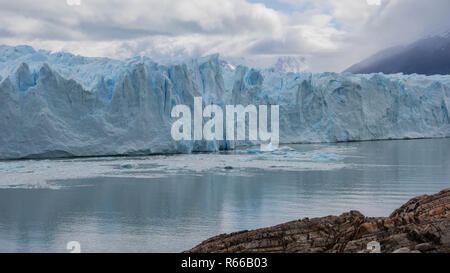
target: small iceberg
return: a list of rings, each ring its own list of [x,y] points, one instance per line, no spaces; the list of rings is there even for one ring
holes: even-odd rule
[[[340,156],[336,154],[316,154],[312,156],[312,159],[315,160],[339,160]]]
[[[281,154],[294,151],[296,150],[288,146],[279,147],[277,146],[273,146],[271,143],[266,145],[261,145],[260,149],[246,149],[247,153],[251,154],[268,153],[272,153],[276,152],[278,154],[282,153]]]
[[[128,163],[124,163],[119,166],[120,169],[133,169],[138,167],[138,164],[137,164],[133,162],[126,162]]]

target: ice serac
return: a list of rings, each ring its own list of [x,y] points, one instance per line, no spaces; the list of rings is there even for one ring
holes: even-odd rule
[[[302,143],[434,137],[450,137],[450,76],[391,75],[375,74],[363,75],[324,73],[320,74],[300,73],[285,73],[272,69],[258,70],[242,66],[234,67],[224,66],[217,55],[166,65],[158,64],[147,58],[134,58],[122,61],[99,58],[88,58],[65,53],[53,53],[35,50],[27,46],[15,47],[0,46],[0,102],[0,159],[9,159],[31,157],[45,157],[152,154],[159,153],[187,153],[195,151],[215,151],[234,147],[234,143],[225,142],[187,141],[176,142],[171,139],[170,130],[174,120],[169,116],[174,105],[180,104],[193,105],[194,97],[201,96],[205,105],[214,103],[223,106],[227,104],[280,104],[280,142],[285,143]]]

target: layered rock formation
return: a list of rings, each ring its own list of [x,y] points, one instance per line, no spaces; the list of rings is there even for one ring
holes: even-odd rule
[[[366,217],[358,211],[351,211],[338,216],[331,216],[311,219],[307,218],[282,224],[277,226],[250,231],[244,231],[228,234],[223,234],[209,239],[187,252],[198,253],[224,252],[229,253],[297,253],[310,252],[314,253],[325,252],[332,253],[347,252],[351,253],[364,252],[372,252],[366,248],[369,242],[376,241],[381,245],[381,252],[394,252],[398,253],[413,252],[450,252],[450,188],[437,194],[429,196],[426,195],[414,198],[393,212],[389,217],[383,218]]]

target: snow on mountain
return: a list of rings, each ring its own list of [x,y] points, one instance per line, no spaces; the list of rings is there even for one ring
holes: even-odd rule
[[[408,45],[389,48],[385,49],[362,61],[348,68],[345,72],[358,73],[376,73],[381,72],[387,74],[399,73],[410,74],[419,74],[430,75],[439,74],[446,75],[450,74],[450,31],[438,32],[440,33],[427,36],[415,42]]]
[[[309,70],[309,66],[306,61],[306,58],[302,57],[283,56],[285,57],[279,57],[277,61],[274,66],[275,70],[279,72],[280,72],[289,73],[287,72],[300,73],[305,72]]]
[[[238,66],[233,69],[221,62],[218,55],[167,65],[158,64],[147,58],[138,58],[122,61],[100,58],[87,58],[64,53],[51,53],[44,51],[36,51],[29,47],[11,47],[1,46],[0,51],[0,102],[0,159],[45,157],[172,153],[199,151],[214,151],[233,148],[235,143],[223,142],[188,141],[174,142],[169,134],[173,120],[169,117],[172,107],[178,104],[192,105],[195,96],[202,96],[205,104],[280,104],[280,142],[285,143],[305,143],[450,136],[450,76],[392,75],[375,74],[365,75],[326,73],[319,74],[301,73],[284,73],[268,69],[261,70]]]
[[[271,69],[277,72],[288,73],[288,72],[297,73],[308,72],[310,68],[306,58],[299,56],[268,56],[238,57],[232,57],[228,56],[221,60],[222,66],[224,69],[227,65],[230,69],[235,70],[237,66],[241,65],[256,68],[262,70],[267,69]]]

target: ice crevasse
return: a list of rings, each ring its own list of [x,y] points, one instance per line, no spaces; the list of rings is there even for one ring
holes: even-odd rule
[[[192,105],[195,97],[201,96],[205,104],[280,105],[280,143],[309,143],[391,139],[450,137],[450,75],[425,76],[397,74],[393,75],[375,74],[362,75],[330,73],[313,74],[309,73],[283,73],[271,68],[258,70],[241,66],[234,67],[227,65],[216,55],[190,60],[159,64],[146,57],[138,57],[125,60],[116,60],[105,58],[90,58],[64,53],[53,53],[41,50],[37,51],[28,46],[0,46],[0,159],[78,156],[121,155],[139,155],[169,153],[187,153],[195,151],[214,151],[233,148],[235,144],[222,141],[174,141],[169,133],[174,120],[170,117],[171,109],[178,104]]]

